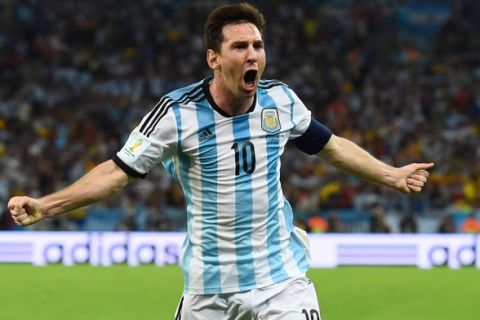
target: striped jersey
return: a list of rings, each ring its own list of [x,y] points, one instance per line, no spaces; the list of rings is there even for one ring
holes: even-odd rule
[[[274,284],[306,272],[309,265],[308,245],[294,228],[292,209],[283,194],[280,182],[280,157],[288,140],[301,136],[307,129],[311,120],[310,112],[290,88],[277,80],[261,80],[257,89],[255,100],[249,111],[243,115],[227,116],[213,101],[208,88],[211,77],[165,95],[132,132],[124,146],[113,160],[129,174],[135,177],[145,176],[152,167],[162,162],[184,190],[187,208],[187,234],[181,253],[185,292],[195,294],[211,294],[241,292]]]

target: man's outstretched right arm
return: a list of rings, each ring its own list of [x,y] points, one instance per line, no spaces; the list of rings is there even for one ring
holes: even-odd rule
[[[9,200],[8,205],[12,217],[17,224],[21,226],[26,226],[42,220],[48,217],[52,217],[102,200],[118,192],[126,186],[132,179],[119,167],[112,160],[108,160],[98,165],[77,181],[64,189],[38,199],[22,196],[13,197]]]

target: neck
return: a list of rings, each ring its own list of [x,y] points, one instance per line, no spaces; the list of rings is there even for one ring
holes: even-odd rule
[[[225,84],[219,81],[214,78],[209,86],[210,93],[216,105],[223,111],[230,116],[234,116],[243,114],[247,112],[251,107],[255,99],[255,96],[236,96],[229,91]]]

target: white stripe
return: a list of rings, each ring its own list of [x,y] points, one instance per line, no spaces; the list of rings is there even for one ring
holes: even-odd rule
[[[202,221],[198,218],[202,216],[200,212],[198,212],[198,205],[197,209],[193,208],[192,216],[198,219],[189,222],[192,227],[191,237],[190,240],[193,245],[191,265],[189,271],[189,288],[197,290],[203,287],[203,270],[202,253],[200,249],[201,239]],[[198,123],[194,111],[195,105],[191,103],[188,105],[184,105],[180,108],[180,112],[183,132],[182,133],[183,142],[191,135],[198,130]],[[200,186],[195,182],[199,180],[198,166],[191,162],[188,174],[188,182],[189,182],[192,195],[191,201],[196,204],[201,203],[201,191]],[[191,150],[185,150],[187,153],[192,150],[198,149],[198,140],[196,140],[196,145],[192,145]],[[189,140],[191,144],[192,139]],[[195,156],[193,159],[197,159]]]
[[[294,256],[289,247],[289,242],[288,240],[290,236],[287,228],[287,224],[285,220],[285,215],[283,211],[284,207],[283,193],[281,188],[281,184],[279,184],[277,194],[279,203],[281,206],[277,212],[278,220],[280,224],[279,236],[281,243],[281,253],[284,269],[290,277],[300,272],[296,263]],[[282,132],[289,131],[292,127],[292,123],[290,119],[290,111],[291,101],[280,86],[269,89],[271,98],[275,101],[276,105],[279,106],[279,115],[282,128],[281,129]],[[281,134],[279,143],[281,147],[278,153],[282,154],[288,138],[287,134]],[[277,172],[280,172],[281,163],[280,158],[277,164]]]
[[[217,188],[219,195],[217,199],[218,241],[219,258],[222,290],[234,291],[238,291],[238,271],[236,261],[235,232],[235,226],[234,222],[235,218],[236,199],[235,194],[235,164],[232,157],[233,151],[231,149],[234,139],[232,122],[230,118],[226,118],[215,111],[217,149],[218,177],[217,184]]]
[[[255,172],[256,175],[264,177],[264,179],[252,179],[252,187],[254,200],[253,205],[253,219],[252,224],[254,229],[252,237],[252,243],[255,269],[255,273],[257,284],[261,286],[272,282],[268,257],[267,223],[269,202],[268,201],[268,184],[267,175],[268,171],[267,150],[266,140],[262,138],[255,141],[255,147],[257,151],[256,155],[257,165]],[[261,121],[260,117],[255,117],[250,122],[250,127],[252,132],[261,132]],[[259,109],[255,112],[261,112]]]

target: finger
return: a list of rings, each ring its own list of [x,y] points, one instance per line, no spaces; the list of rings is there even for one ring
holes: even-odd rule
[[[415,185],[409,184],[407,184],[407,186],[409,189],[410,190],[415,192],[419,192],[423,189],[420,187]]]
[[[20,209],[17,207],[12,207],[11,209],[10,207],[10,212],[13,218],[14,217],[15,217],[19,215],[20,213]]]
[[[414,174],[410,176],[409,179],[411,179],[424,182],[424,183],[427,182],[427,177],[423,176],[425,175]]]
[[[25,213],[26,215],[26,212],[24,208],[19,206],[15,206],[11,212],[12,216],[17,216],[21,215]]]
[[[21,225],[21,220],[16,216],[13,217],[12,215],[12,217],[14,221],[17,225]]]
[[[15,223],[20,226],[26,226],[32,223],[32,221],[31,217],[27,214],[23,215],[21,215],[17,217],[14,218]]]
[[[14,209],[16,206],[16,197],[14,197],[10,199],[8,203],[8,205],[7,205],[9,210],[14,210]]]
[[[14,220],[17,225],[20,226],[26,226],[30,224],[29,221],[31,219],[26,218],[28,219],[20,220],[22,221],[18,220]]]
[[[13,197],[9,200],[8,204],[8,208],[11,209],[12,209],[19,206],[20,204],[19,205],[20,199],[20,197]]]
[[[10,200],[8,204],[8,209],[9,209],[11,214],[14,215],[18,215],[19,211],[19,207],[14,201]]]
[[[426,178],[430,177],[429,176],[429,172],[425,170],[421,169],[419,171],[418,169],[415,173],[416,175],[420,175]]]
[[[28,217],[27,215],[27,218],[21,221],[21,225],[24,226],[28,226],[37,222],[38,220],[31,218],[33,217],[29,215]]]
[[[22,201],[22,197],[12,197],[8,203],[8,207],[12,215],[16,215],[20,214],[23,208],[25,201]]]
[[[407,181],[407,185],[410,185],[418,187],[422,187],[424,186],[424,182],[419,180],[411,179],[413,178],[408,178]]]
[[[417,171],[420,170],[424,169],[428,169],[434,166],[434,163],[432,162],[428,163],[414,163],[414,167],[415,167]]]
[[[29,215],[25,212],[22,213],[16,217],[18,221],[20,221],[25,220],[28,216]]]

